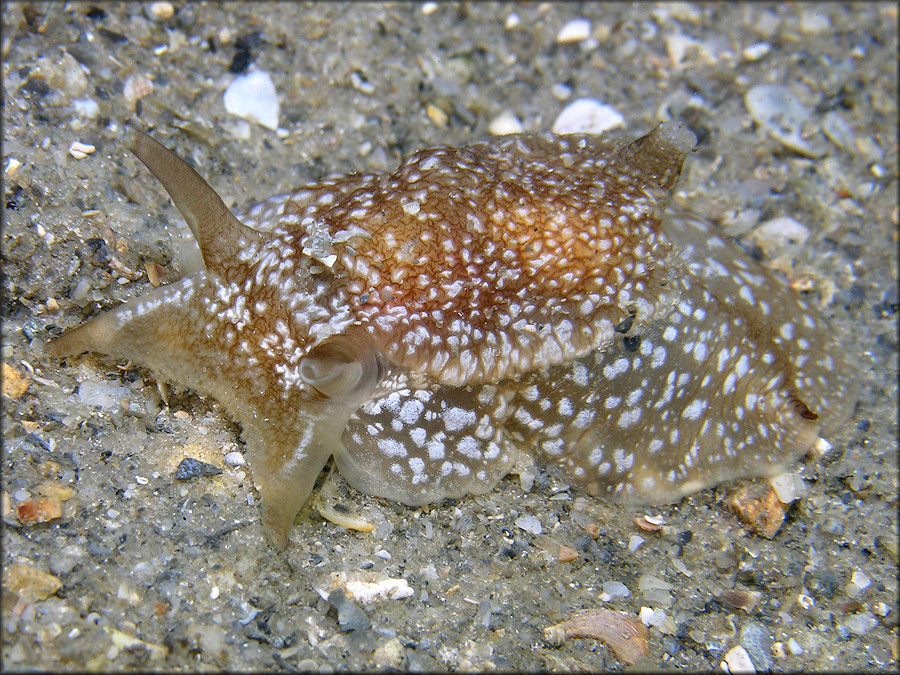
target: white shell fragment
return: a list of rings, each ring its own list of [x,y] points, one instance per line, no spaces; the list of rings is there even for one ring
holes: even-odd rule
[[[275,86],[269,74],[263,71],[253,71],[243,75],[239,76],[229,85],[224,94],[224,104],[227,112],[275,131],[278,126],[278,122],[280,110]]]
[[[563,110],[554,122],[552,129],[553,133],[558,134],[589,133],[600,134],[607,131],[625,126],[625,118],[613,108],[594,99],[582,98],[574,101]]]
[[[397,600],[404,599],[413,595],[414,591],[404,578],[389,578],[377,582],[355,581],[348,581],[345,587],[346,593],[354,600],[366,605],[382,600]]]

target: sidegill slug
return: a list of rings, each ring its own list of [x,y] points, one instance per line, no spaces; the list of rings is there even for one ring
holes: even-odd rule
[[[591,135],[518,135],[417,152],[390,173],[357,174],[323,181],[262,202],[238,219],[191,166],[147,135],[134,130],[129,148],[162,183],[199,243],[205,269],[123,304],[48,342],[49,353],[59,358],[90,351],[130,360],[218,400],[242,429],[250,467],[262,499],[264,528],[271,544],[285,547],[290,526],[329,457],[356,490],[415,506],[489,491],[508,473],[534,457],[559,465],[572,482],[588,493],[644,504],[668,503],[722,481],[780,473],[851,416],[857,392],[849,360],[826,321],[787,285],[727,240],[707,221],[671,205],[672,191],[697,138],[677,123],[669,122],[628,143]]]

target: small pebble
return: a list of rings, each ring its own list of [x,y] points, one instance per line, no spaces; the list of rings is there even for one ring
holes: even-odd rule
[[[558,100],[563,101],[568,100],[571,96],[574,90],[570,86],[558,82],[551,85],[551,94]]]
[[[610,106],[601,103],[593,99],[582,98],[574,101],[563,110],[553,123],[552,130],[554,134],[589,133],[599,134],[607,131],[625,126],[625,120],[623,116]]]
[[[809,230],[805,225],[790,217],[783,216],[769,220],[757,227],[751,236],[755,243],[762,248],[767,255],[773,255],[790,243],[799,245],[803,245],[809,238]]]
[[[804,495],[806,490],[805,485],[798,473],[793,472],[780,474],[769,479],[769,481],[779,500],[784,504],[789,504],[795,501]]]
[[[557,43],[562,44],[566,44],[585,41],[590,37],[591,23],[587,20],[579,18],[566,23],[560,30],[556,38]]]
[[[811,609],[815,604],[815,600],[811,597],[805,594],[800,593],[797,598],[797,603],[802,609],[807,610]]]
[[[531,515],[526,515],[518,518],[515,523],[519,528],[536,536],[542,534],[542,526],[540,521],[535,517]]]
[[[441,128],[445,128],[449,122],[449,116],[444,110],[434,104],[428,103],[426,106],[426,115],[435,125]]]
[[[121,401],[127,398],[130,393],[129,389],[99,382],[86,381],[79,384],[77,394],[80,402],[85,405],[105,410],[114,411],[121,408]]]
[[[701,44],[696,40],[688,36],[681,34],[670,34],[665,37],[666,48],[672,67],[676,69],[684,67],[684,61],[691,49],[699,49]]]
[[[831,31],[832,25],[828,16],[821,11],[821,8],[808,7],[801,13],[799,27],[801,32],[808,35],[816,35]]]
[[[791,637],[787,642],[787,646],[790,652],[794,655],[800,655],[804,653],[803,648],[795,638]]]
[[[153,82],[144,76],[139,74],[135,74],[127,78],[124,84],[123,95],[129,108],[133,110],[137,101],[149,95],[153,90]]]
[[[94,145],[82,143],[78,141],[75,141],[69,146],[68,153],[76,159],[83,159],[94,152],[95,152],[96,148]]]
[[[664,624],[667,617],[665,611],[658,609],[652,609],[648,607],[642,607],[639,614],[639,617],[644,625],[651,627],[660,627]]]
[[[573,549],[564,545],[559,547],[557,559],[561,562],[569,562],[573,561],[578,558],[578,553]]]
[[[348,599],[343,589],[338,588],[330,592],[326,599],[337,611],[337,616],[339,625],[344,632],[349,632],[359,630],[366,630],[371,628],[371,622],[362,610],[356,605]]]
[[[869,612],[852,615],[844,622],[847,628],[855,635],[864,635],[878,624],[877,619]]]
[[[505,111],[492,120],[488,128],[489,132],[493,135],[504,135],[524,132],[524,128],[520,120],[511,112]]]
[[[22,164],[17,158],[9,157],[4,172],[10,177],[14,176],[18,169]]]
[[[864,590],[871,585],[871,580],[862,571],[858,570],[854,570],[851,576],[851,583],[860,590]]]
[[[252,71],[235,78],[227,88],[224,94],[224,103],[226,111],[236,116],[261,125],[272,130],[277,129],[280,110],[276,89],[270,75],[263,71]]]
[[[787,147],[806,157],[817,158],[825,154],[824,140],[816,136],[805,138],[803,134],[805,124],[812,120],[812,112],[806,108],[787,86],[776,84],[766,84],[752,87],[745,93],[745,104],[753,120],[763,128],[771,136]]]
[[[175,479],[181,481],[186,481],[198,477],[208,477],[217,475],[222,473],[222,470],[210,464],[203,462],[191,457],[187,457],[180,462],[175,473]]]
[[[150,6],[149,10],[151,15],[157,19],[164,20],[171,18],[174,14],[174,8],[172,4],[168,2],[153,2]]]
[[[612,598],[615,597],[627,597],[631,595],[631,592],[625,584],[619,581],[609,581],[603,583],[603,591]]]
[[[723,664],[721,664],[722,670],[732,673],[745,673],[749,674],[756,673],[755,669],[749,655],[745,649],[740,645],[734,647],[726,653]]]
[[[628,548],[629,552],[634,552],[645,542],[644,538],[638,535],[632,535],[629,540]]]
[[[100,110],[98,104],[91,98],[73,100],[72,105],[76,112],[80,117],[84,117],[88,119],[96,119],[99,115]]]
[[[233,466],[243,466],[247,463],[242,453],[237,451],[233,451],[225,454],[224,461],[226,465]]]
[[[757,622],[748,622],[740,628],[740,644],[747,652],[756,670],[761,671],[771,671],[774,666],[771,654],[773,639],[767,630]]]
[[[759,42],[745,48],[742,52],[744,59],[750,62],[756,61],[762,58],[771,51],[771,44],[764,42]]]
[[[504,24],[504,29],[511,30],[519,26],[521,22],[519,15],[512,11],[507,17]]]

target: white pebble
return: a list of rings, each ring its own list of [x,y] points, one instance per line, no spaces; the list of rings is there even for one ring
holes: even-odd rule
[[[690,50],[694,48],[699,48],[700,43],[696,40],[683,34],[670,34],[665,37],[666,48],[672,67],[677,69],[683,67],[685,58]]]
[[[645,539],[638,535],[632,535],[629,540],[628,548],[629,552],[634,552],[644,543]]]
[[[851,576],[851,583],[862,591],[871,585],[871,581],[869,577],[859,570],[855,570]]]
[[[233,451],[225,454],[224,461],[226,465],[233,466],[243,466],[247,463],[242,453],[237,451]]]
[[[218,599],[218,598],[220,594],[220,590],[218,586],[213,586],[210,593],[210,599],[214,600]]]
[[[628,597],[631,593],[625,584],[619,581],[603,582],[603,591],[611,597]]]
[[[515,28],[520,25],[520,19],[519,15],[514,12],[508,15],[505,21],[504,25],[505,29],[510,30]]]
[[[845,622],[846,627],[853,633],[857,635],[863,635],[876,626],[877,626],[878,622],[872,614],[868,612],[861,614],[857,614],[849,617]]]
[[[227,112],[236,116],[261,125],[274,131],[278,126],[278,121],[280,110],[275,86],[269,74],[263,71],[253,71],[243,75],[236,77],[226,90],[224,94],[224,104]]]
[[[782,249],[790,243],[803,245],[809,237],[810,233],[807,227],[793,218],[782,216],[767,221],[756,228],[752,235],[753,240],[765,251],[769,253]]]
[[[521,529],[534,535],[540,535],[542,532],[542,526],[540,521],[535,517],[531,515],[526,515],[518,518],[514,523]]]
[[[557,100],[564,101],[571,97],[573,91],[571,87],[562,83],[556,82],[551,87],[551,93]]]
[[[420,12],[424,15],[429,15],[433,13],[439,9],[438,2],[426,2],[422,4]]]
[[[804,651],[802,647],[795,638],[791,637],[788,641],[787,645],[789,650],[794,655],[801,655]]]
[[[589,21],[585,19],[575,19],[565,24],[560,30],[556,38],[557,43],[562,44],[581,42],[588,39],[590,36],[591,25]]]
[[[641,591],[654,590],[673,590],[674,586],[670,583],[650,574],[642,574],[638,579],[638,586]]]
[[[174,14],[174,8],[172,4],[168,2],[153,2],[149,9],[151,15],[157,19],[164,20],[171,18]]]
[[[560,134],[583,133],[600,133],[625,126],[625,119],[620,113],[610,106],[601,103],[593,99],[582,98],[574,101],[565,108],[556,119],[552,127],[553,133]]]
[[[153,89],[153,82],[148,78],[138,73],[127,78],[124,84],[123,91],[123,95],[128,106],[133,109],[136,102],[152,93]]]
[[[95,119],[99,114],[99,105],[91,98],[73,100],[72,104],[76,112],[80,117],[84,117],[88,119]]]
[[[822,12],[822,7],[816,8],[809,8],[802,12],[800,18],[799,27],[801,32],[808,35],[812,35],[824,33],[830,31],[832,27],[831,21],[827,15]]]
[[[120,401],[128,397],[130,393],[128,388],[114,386],[98,382],[86,381],[79,384],[77,396],[82,404],[107,410],[115,410],[120,408]]]
[[[145,477],[136,474],[135,478],[135,482],[140,485],[147,485],[150,481]]]
[[[97,150],[95,146],[90,144],[85,144],[75,140],[70,146],[68,151],[70,155],[77,159],[83,159]]]
[[[17,158],[9,157],[4,172],[9,176],[14,176],[18,169],[22,164]]]
[[[489,126],[489,132],[493,135],[504,135],[524,132],[524,128],[520,120],[512,113],[505,111],[492,120]]]
[[[644,625],[651,627],[661,627],[665,622],[667,614],[663,610],[659,609],[653,609],[643,606],[640,611],[639,617]]]
[[[799,474],[795,472],[790,472],[777,475],[769,479],[770,484],[775,492],[780,502],[784,504],[789,504],[803,496],[806,492],[806,488]]]
[[[833,110],[825,114],[822,123],[823,132],[827,138],[840,148],[846,150],[852,148],[855,140],[855,135],[852,128],[846,120],[837,111]]]
[[[746,673],[751,674],[757,672],[748,653],[742,646],[738,645],[727,652],[721,666],[724,671],[732,673]]]
[[[764,42],[759,42],[742,49],[742,56],[746,61],[751,62],[761,59],[771,51],[771,44]]]
[[[813,447],[811,454],[814,458],[819,458],[825,455],[833,449],[832,444],[825,439],[820,437],[816,441]]]

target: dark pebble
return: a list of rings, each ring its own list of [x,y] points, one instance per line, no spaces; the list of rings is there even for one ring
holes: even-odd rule
[[[763,672],[772,671],[773,663],[771,655],[772,638],[767,629],[758,623],[754,622],[748,622],[740,629],[740,644],[747,652],[757,672]]]
[[[97,542],[89,541],[87,545],[87,550],[90,556],[100,558],[109,556],[113,553],[111,549]]]
[[[676,656],[681,651],[682,647],[680,640],[673,636],[666,636],[662,641],[662,645],[663,651],[671,656]]]
[[[175,480],[186,481],[198,477],[205,477],[214,476],[222,473],[222,470],[210,464],[189,457],[182,460],[176,469],[175,476]]]
[[[336,589],[328,595],[328,601],[337,611],[337,617],[339,625],[344,632],[348,632],[369,629],[372,625],[370,620],[360,608],[348,599],[342,589]]]
[[[825,570],[817,571],[809,574],[806,579],[808,589],[813,596],[819,599],[833,597],[840,584],[839,580],[834,573],[827,569]]]

